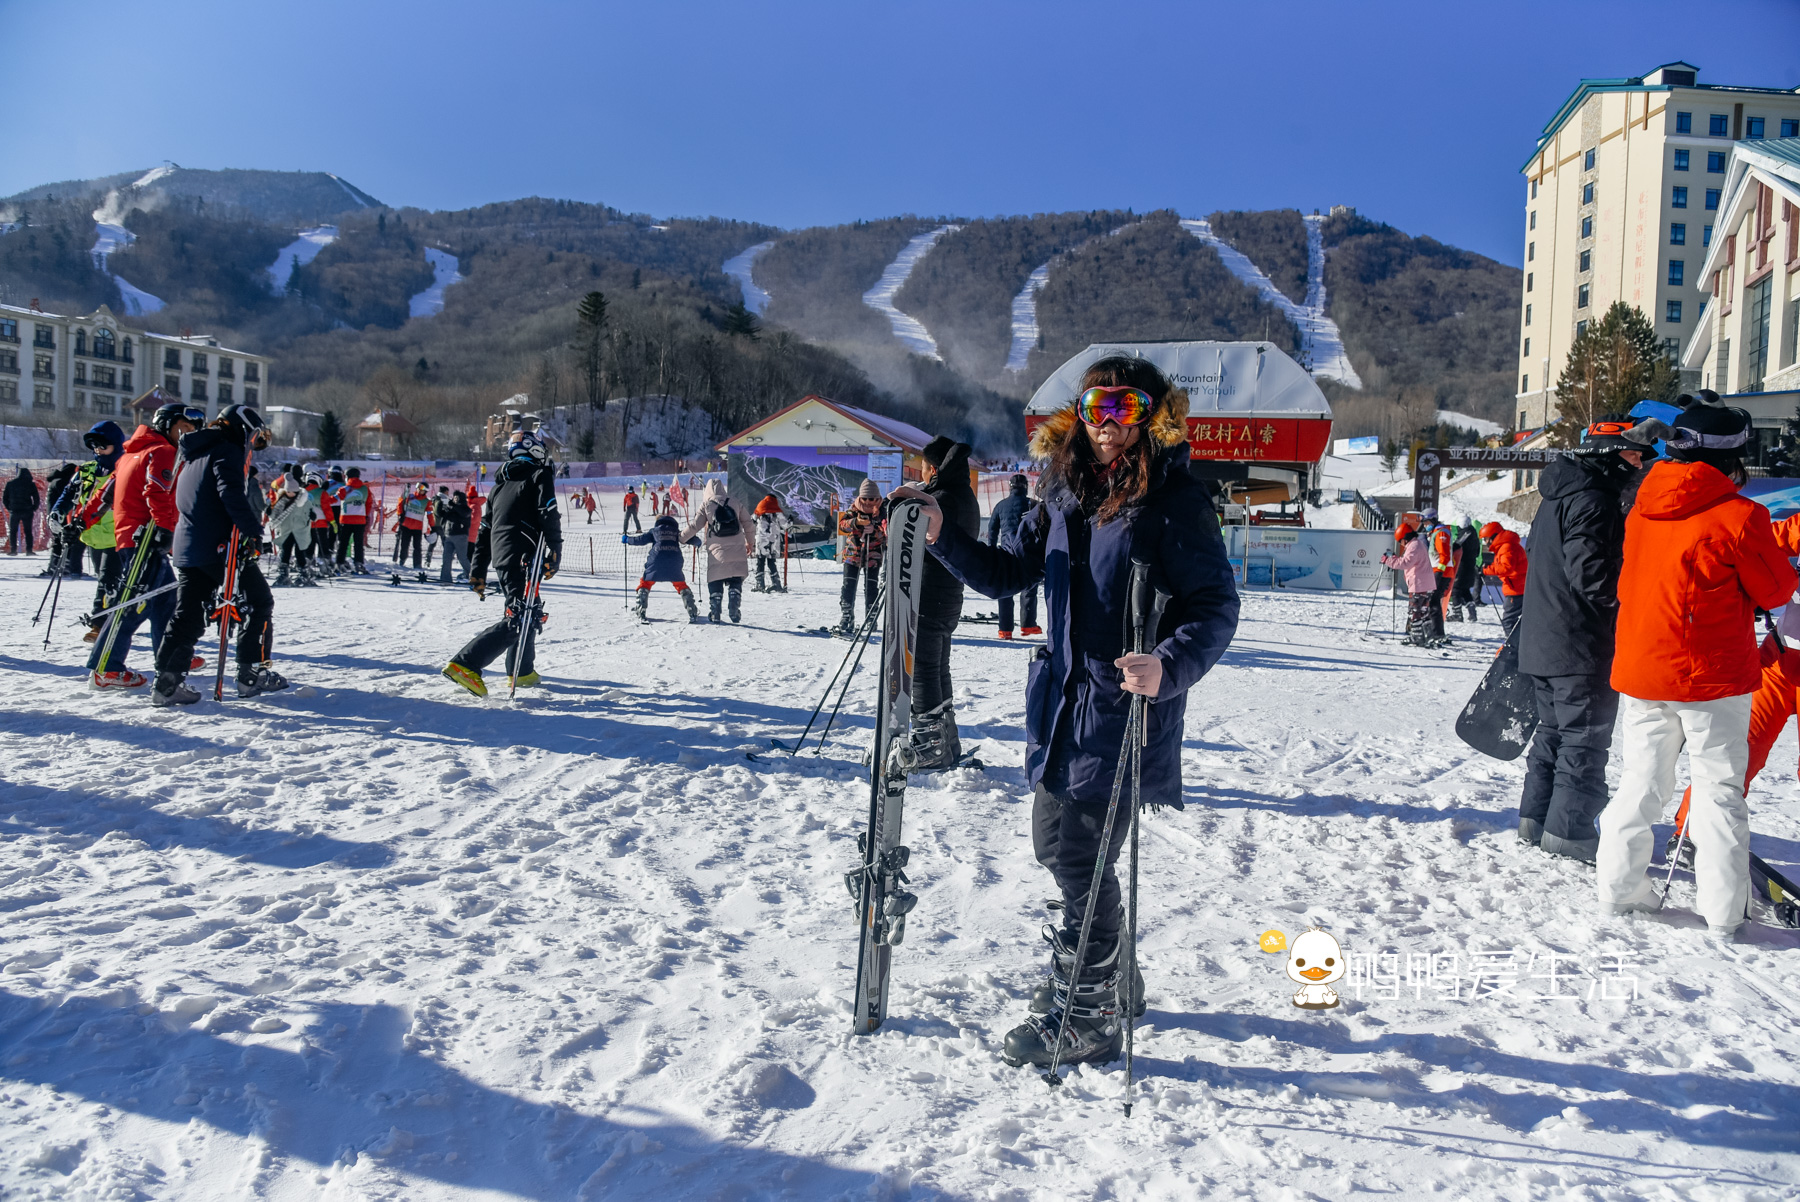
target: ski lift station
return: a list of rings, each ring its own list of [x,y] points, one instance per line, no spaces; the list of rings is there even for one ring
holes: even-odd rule
[[[1189,395],[1188,434],[1192,475],[1217,482],[1233,502],[1254,506],[1296,501],[1319,487],[1320,466],[1329,446],[1332,417],[1329,402],[1305,369],[1270,342],[1175,341],[1092,344],[1065,362],[1035,391],[1025,409],[1027,437],[1046,419],[1075,401],[1082,375],[1092,363],[1106,356],[1123,355],[1148,360]]]

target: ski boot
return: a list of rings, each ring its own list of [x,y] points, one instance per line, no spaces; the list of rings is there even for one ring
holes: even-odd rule
[[[641,621],[648,622],[647,609],[649,594],[649,589],[640,587],[636,590],[633,605],[633,614]]]
[[[734,624],[741,623],[741,597],[735,593],[730,596],[727,608],[729,619]]]
[[[142,687],[148,682],[146,677],[129,669],[106,673],[96,669],[89,674],[89,687],[91,691],[115,691],[134,690]]]
[[[851,614],[845,614],[838,625],[832,629],[832,634],[846,639],[854,637],[857,633],[858,629]]]
[[[477,697],[486,697],[488,693],[485,683],[479,671],[451,660],[441,671],[441,675],[463,687]]]
[[[292,580],[289,569],[284,566],[279,569],[274,580],[270,582],[271,587],[288,587],[292,584]]]
[[[914,717],[910,740],[914,761],[910,770],[917,772],[942,770],[956,767],[961,757],[960,737],[956,725],[952,701],[947,699],[931,710]]]
[[[1552,855],[1570,859],[1591,866],[1596,865],[1599,837],[1583,840],[1567,839],[1545,832],[1541,837],[1538,845],[1541,850]]]
[[[151,695],[151,705],[159,708],[180,705],[190,705],[195,703],[201,698],[199,693],[187,687],[183,676],[170,673],[159,673]]]
[[[721,597],[715,594],[709,599],[708,622],[712,624],[718,624],[721,620]]]
[[[692,590],[688,589],[681,591],[680,595],[684,602],[690,624],[703,624],[705,620],[699,612],[698,605]]]
[[[1692,839],[1683,835],[1678,831],[1671,834],[1665,845],[1665,862],[1674,862],[1681,870],[1693,871],[1695,849]]]
[[[1521,817],[1518,829],[1519,842],[1535,847],[1539,845],[1544,832],[1543,824],[1539,821],[1527,818]]]
[[[541,681],[540,675],[534,671],[529,671],[524,674],[509,678],[509,684],[513,689],[535,687],[539,685]]]
[[[1090,943],[1079,981],[1071,989],[1070,978],[1074,967],[1075,937],[1046,923],[1043,935],[1052,948],[1052,1002],[1049,1012],[1033,1016],[1006,1034],[1001,1058],[1014,1068],[1027,1064],[1047,1068],[1051,1063],[1060,1030],[1063,1026],[1060,1064],[1109,1063],[1122,1053],[1123,1039],[1118,993],[1120,943],[1104,949]]]
[[[237,678],[237,694],[240,700],[285,689],[289,682],[273,670],[271,664],[266,662],[240,667]]]

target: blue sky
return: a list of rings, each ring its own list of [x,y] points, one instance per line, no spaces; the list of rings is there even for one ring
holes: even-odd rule
[[[331,170],[391,204],[446,209],[534,194],[602,202],[657,215],[724,215],[794,227],[905,213],[968,216],[1105,207],[1174,208],[1193,216],[1224,208],[1323,208],[1342,202],[1406,230],[1519,262],[1523,200],[1518,170],[1541,127],[1582,76],[1636,75],[1673,58],[1699,64],[1703,82],[1800,86],[1800,3],[1795,0],[1449,3],[996,3],[544,3],[157,0],[152,6],[96,0],[76,6],[0,0],[13,116],[0,162],[0,196],[42,183],[158,165]]]

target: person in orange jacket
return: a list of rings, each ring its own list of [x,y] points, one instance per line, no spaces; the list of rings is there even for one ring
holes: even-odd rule
[[[371,515],[378,510],[370,487],[362,481],[360,468],[352,467],[345,470],[345,483],[334,492],[333,500],[338,513],[339,535],[335,561],[338,569],[345,569],[348,560],[350,570],[359,575],[369,575],[365,565],[366,536]]]
[[[1601,815],[1596,897],[1602,913],[1657,910],[1655,891],[1645,875],[1652,851],[1651,829],[1673,788],[1678,757],[1686,747],[1693,786],[1688,829],[1694,843],[1698,907],[1715,942],[1734,942],[1745,919],[1749,894],[1747,806],[1744,793],[1753,702],[1762,674],[1753,614],[1785,604],[1799,581],[1773,531],[1767,510],[1737,492],[1748,477],[1741,458],[1752,428],[1746,411],[1725,407],[1710,389],[1688,397],[1665,441],[1670,457],[1646,474],[1627,521],[1611,684],[1620,693],[1623,775],[1616,794]],[[1661,424],[1645,422],[1627,434],[1636,442],[1653,439]]]
[[[1522,542],[1517,534],[1504,528],[1497,522],[1490,521],[1481,528],[1479,535],[1491,559],[1482,570],[1484,575],[1494,576],[1500,583],[1503,599],[1501,622],[1503,637],[1510,638],[1520,619],[1523,608],[1528,562]]]

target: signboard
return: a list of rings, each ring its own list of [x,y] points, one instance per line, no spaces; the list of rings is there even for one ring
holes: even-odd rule
[[[1227,526],[1228,553],[1248,585],[1355,591],[1367,591],[1384,577],[1379,556],[1390,548],[1392,535],[1384,531],[1338,530],[1287,527]]]
[[[1380,440],[1378,436],[1336,439],[1334,445],[1333,454],[1340,457],[1361,454],[1380,454]]]
[[[883,497],[903,483],[902,475],[903,454],[897,449],[891,452],[886,452],[871,450],[868,456],[867,477],[876,483]]]
[[[1238,417],[1234,418],[1211,417],[1199,418],[1190,416],[1187,422],[1191,458],[1197,460],[1230,461],[1262,461],[1287,464],[1316,463],[1322,459],[1330,438],[1331,420],[1327,418]],[[1046,418],[1027,414],[1026,421],[1028,439]]]
[[[1446,468],[1489,470],[1539,470],[1553,460],[1570,452],[1556,449],[1523,450],[1501,447],[1456,447],[1420,450],[1415,461],[1415,481],[1414,508],[1419,511],[1438,508],[1441,469]]]

